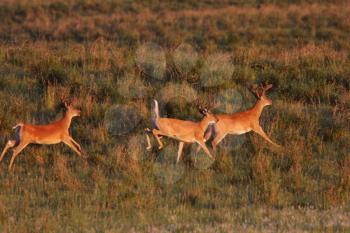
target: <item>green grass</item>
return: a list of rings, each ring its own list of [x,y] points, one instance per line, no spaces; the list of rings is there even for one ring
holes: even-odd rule
[[[349,232],[350,182],[350,85],[349,6],[339,1],[335,4],[319,1],[297,3],[265,1],[260,4],[254,1],[221,1],[215,4],[210,1],[199,3],[192,1],[177,3],[148,1],[144,4],[125,1],[47,1],[10,1],[0,4],[0,97],[0,141],[3,146],[15,134],[10,128],[20,121],[38,124],[48,123],[61,117],[60,100],[63,96],[75,98],[83,116],[73,120],[71,132],[90,158],[84,162],[64,145],[42,146],[29,146],[17,158],[12,172],[6,170],[12,154],[7,155],[0,165],[0,232],[144,232],[289,232]],[[265,109],[261,118],[261,123],[269,136],[285,148],[281,150],[274,149],[257,135],[250,133],[244,136],[229,136],[215,154],[215,161],[211,161],[203,154],[194,154],[195,146],[186,146],[182,164],[175,166],[175,159],[178,143],[170,139],[164,139],[166,146],[162,151],[147,152],[143,129],[150,126],[151,107],[152,99],[157,98],[161,105],[161,115],[183,119],[200,120],[201,116],[196,110],[194,101],[198,98],[206,102],[209,96],[217,97],[226,104],[213,112],[225,112],[225,109],[243,110],[252,105],[256,99],[246,90],[246,83],[273,82],[274,88],[269,93],[274,105]]]

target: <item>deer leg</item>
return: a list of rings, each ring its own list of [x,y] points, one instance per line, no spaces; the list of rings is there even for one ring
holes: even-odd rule
[[[64,143],[69,147],[80,156],[81,156],[81,152],[79,150],[75,144],[74,146],[74,143],[70,140],[69,136],[68,138],[65,138],[61,141]]]
[[[177,158],[177,162],[176,163],[180,162],[179,161],[183,150],[184,142],[180,142],[179,145],[178,153]]]
[[[87,156],[86,154],[83,150],[82,152],[82,149],[79,143],[77,143],[70,135],[69,138],[71,141],[75,146],[81,154],[83,158],[85,158],[86,160]]]
[[[1,162],[4,156],[9,148],[13,148],[15,146],[16,142],[15,140],[9,140],[6,145],[2,153],[0,158],[0,162]]]
[[[201,146],[199,144],[196,150],[196,154],[197,152],[198,154],[201,149]]]
[[[69,138],[73,143],[79,150],[81,153],[81,147],[70,135]]]
[[[212,145],[213,149],[216,149],[216,146],[225,138],[226,134],[218,132],[217,133],[217,134],[212,142]]]
[[[29,145],[29,143],[25,143],[21,142],[15,149],[14,147],[13,154],[13,155],[11,159],[10,164],[8,169],[11,170],[12,167],[15,159],[20,152],[27,146]]]
[[[145,128],[145,133],[146,137],[147,145],[146,149],[149,151],[153,148],[152,147],[149,135],[148,134],[148,133],[152,133],[152,130],[148,129],[150,128]]]
[[[206,145],[204,142],[201,142],[197,141],[197,142],[204,151],[210,158],[214,159],[214,158],[211,154]]]
[[[215,128],[215,126],[211,125],[210,124],[205,132],[204,136],[204,140],[205,142],[209,140],[213,134],[214,133],[216,133]]]
[[[150,138],[148,134],[146,134],[147,146],[146,150],[147,149],[149,152],[152,148],[152,144],[151,146]]]
[[[212,144],[213,149],[215,150],[217,145],[221,142],[226,135],[226,134],[217,133],[211,144]],[[196,150],[196,154],[197,153],[200,151],[201,147],[200,145],[199,145]]]
[[[155,136],[156,139],[159,145],[158,149],[162,149],[163,148],[163,144],[160,139],[159,136],[161,132],[162,131],[156,130],[158,129],[153,129],[153,131],[152,131],[154,136]]]
[[[218,136],[214,125],[209,125],[207,130],[206,131],[204,135],[204,142],[207,142],[213,135],[214,132],[215,134],[214,133],[215,137]],[[197,152],[198,154],[201,149],[201,146],[199,145],[196,150],[196,154]]]
[[[272,141],[266,134],[263,129],[259,126],[255,128],[253,128],[253,131],[260,135],[261,136],[267,141],[273,145],[277,147],[281,147],[281,146]]]
[[[159,140],[163,137],[158,133],[161,132],[157,130],[159,132],[153,132],[157,129],[151,130],[148,128],[146,128],[145,131],[146,132],[147,148],[146,148],[149,152],[152,148],[152,147],[149,135],[147,133],[152,133],[156,139],[159,145],[159,149],[161,149],[163,146],[162,142]]]

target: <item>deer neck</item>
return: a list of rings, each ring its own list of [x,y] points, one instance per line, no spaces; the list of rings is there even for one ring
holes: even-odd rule
[[[61,122],[64,128],[68,129],[70,126],[72,119],[72,117],[66,113],[65,115],[61,120]]]
[[[205,131],[208,127],[210,123],[209,119],[206,117],[205,116],[199,124],[201,131]]]
[[[265,106],[263,102],[261,100],[257,100],[256,104],[254,106],[251,110],[252,110],[252,113],[253,111],[258,118],[259,118]]]

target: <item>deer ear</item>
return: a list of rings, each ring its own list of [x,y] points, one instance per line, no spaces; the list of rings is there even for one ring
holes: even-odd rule
[[[201,113],[205,116],[207,116],[210,111],[209,109],[205,107],[203,110],[203,113]]]
[[[198,110],[202,115],[206,115],[206,111],[205,108],[204,108],[200,106],[199,105]]]
[[[199,108],[198,110],[203,116],[204,114],[204,112],[202,108]]]
[[[69,108],[69,105],[65,100],[64,103],[65,108]]]

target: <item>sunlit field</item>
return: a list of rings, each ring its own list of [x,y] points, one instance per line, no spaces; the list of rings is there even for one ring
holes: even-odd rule
[[[12,170],[7,171],[13,152],[8,152],[0,164],[0,232],[247,232],[350,232],[350,4],[346,1],[252,1],[229,0],[211,1],[151,1],[139,2],[116,0],[103,1],[93,0],[6,0],[0,2],[0,150],[4,148],[7,141],[16,137],[12,127],[18,123],[45,124],[58,120],[64,115],[61,98],[71,99],[82,112],[81,116],[73,119],[70,131],[72,136],[82,147],[87,160],[80,158],[64,144],[50,145],[30,145],[17,157]],[[203,118],[196,108],[196,101],[209,105],[213,100],[216,104],[213,113],[230,113],[242,111],[253,106],[257,100],[248,90],[248,85],[272,83],[274,87],[266,93],[274,103],[263,110],[260,122],[267,135],[283,148],[276,148],[255,133],[226,137],[215,151],[207,144],[215,159],[211,159],[202,151],[196,152],[197,145],[186,145],[180,162],[176,164],[178,141],[163,137],[164,148],[159,151],[155,140],[151,136],[152,150],[148,152],[144,129],[150,127],[154,98],[160,102],[160,116],[199,121]]]

